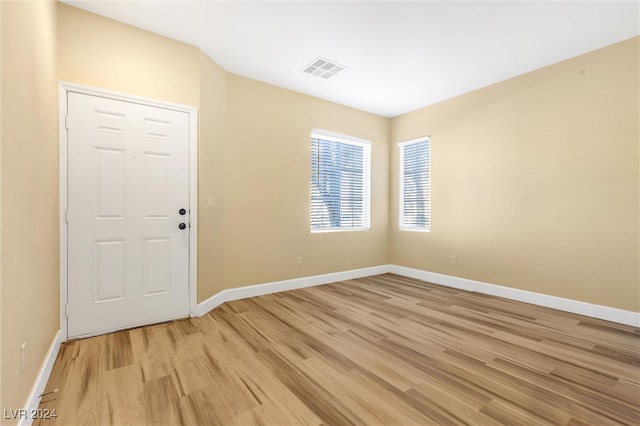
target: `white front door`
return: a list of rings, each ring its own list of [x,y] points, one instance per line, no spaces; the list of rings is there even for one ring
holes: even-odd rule
[[[84,336],[188,316],[189,304],[189,113],[78,93],[69,92],[67,101],[68,185],[68,295],[68,337]]]

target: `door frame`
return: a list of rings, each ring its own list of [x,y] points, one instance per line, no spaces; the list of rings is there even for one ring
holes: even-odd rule
[[[66,117],[69,92],[101,97],[114,100],[140,104],[147,106],[156,107],[187,113],[189,117],[189,202],[190,214],[189,275],[188,289],[189,293],[189,313],[191,317],[196,316],[197,300],[197,212],[198,142],[198,110],[194,107],[161,101],[104,89],[87,86],[65,81],[59,81],[59,230],[60,244],[59,248],[60,266],[60,332],[62,341],[68,340],[68,318],[67,314],[68,306],[68,230],[67,217],[68,195],[68,147]]]

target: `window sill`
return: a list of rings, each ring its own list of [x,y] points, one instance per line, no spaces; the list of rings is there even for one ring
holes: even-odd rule
[[[430,228],[416,228],[404,227],[400,227],[399,230],[402,231],[418,232],[427,233],[431,232]]]
[[[313,234],[343,232],[351,232],[366,231],[370,230],[370,227],[363,227],[361,228],[331,228],[315,229],[311,229],[311,233]]]

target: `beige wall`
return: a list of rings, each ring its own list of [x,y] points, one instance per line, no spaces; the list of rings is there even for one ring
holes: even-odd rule
[[[199,49],[194,47],[60,3],[58,7],[58,63],[59,79],[116,91],[192,106],[199,106]]]
[[[387,260],[388,186],[388,144],[389,120],[384,118],[234,75],[227,77],[227,135],[225,155],[225,288],[386,264]],[[371,231],[310,234],[309,204],[310,168],[310,132],[314,127],[370,140],[372,144],[372,216]],[[303,256],[302,266],[295,265],[296,256]]]
[[[200,51],[200,100],[199,121],[198,220],[198,302],[202,301],[221,291],[224,287],[224,243],[223,239],[225,210],[224,193],[224,167],[226,116],[226,72],[205,54]],[[208,197],[215,197],[215,208],[208,208]]]
[[[1,372],[2,408],[13,409],[23,408],[45,355],[59,327],[58,184],[57,91],[56,60],[56,2],[2,2],[2,158],[1,171],[2,193],[1,288],[2,323],[1,338],[2,368]],[[27,342],[25,371],[21,373],[20,345]]]
[[[432,231],[428,233],[399,232],[397,224],[398,151],[393,145],[391,149],[391,182],[390,261],[395,264],[633,311],[640,311],[639,282],[639,100],[638,37],[393,119],[392,124],[392,144],[425,135],[432,136]],[[457,255],[458,265],[449,264],[449,255]]]

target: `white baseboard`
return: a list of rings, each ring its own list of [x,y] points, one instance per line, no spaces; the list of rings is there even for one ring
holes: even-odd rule
[[[197,305],[196,316],[201,316],[207,313],[224,302],[291,290],[336,282],[381,274],[389,272],[389,265],[378,266],[306,277],[242,287],[223,290],[208,299]]]
[[[640,327],[640,313],[554,296],[498,285],[395,265],[381,265],[379,266],[281,281],[224,290],[201,303],[197,305],[196,316],[204,315],[224,302],[273,293],[375,275],[391,272],[400,275],[448,287],[491,295],[605,320],[632,326]]]
[[[408,277],[448,287],[487,294],[550,308],[614,322],[632,326],[640,327],[640,313],[569,299],[518,289],[452,276],[440,274],[391,264],[389,272]]]
[[[487,294],[600,319],[633,326],[640,327],[640,313],[553,296],[462,278],[395,265],[381,265],[378,266],[313,276],[235,288],[225,290],[197,305],[196,316],[204,315],[224,302],[257,296],[353,279],[388,273],[392,273],[448,287]],[[27,414],[38,408],[41,395],[44,391],[62,343],[62,334],[58,329],[49,348],[25,405]],[[32,424],[32,419],[26,418],[20,421],[19,425],[27,426]]]
[[[26,418],[20,420],[19,425],[23,426],[32,425],[33,419],[29,414],[37,410],[40,402],[41,394],[43,393],[48,381],[60,348],[62,343],[62,335],[60,330],[58,330],[55,335],[39,371],[32,389],[24,406],[27,414]]]

